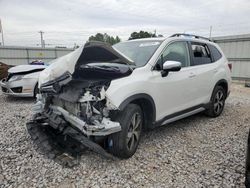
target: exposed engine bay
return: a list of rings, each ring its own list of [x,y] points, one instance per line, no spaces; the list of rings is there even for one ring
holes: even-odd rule
[[[133,72],[134,64],[113,49],[113,48],[102,43],[89,43],[84,46],[84,48],[78,49],[70,54],[58,59],[58,62],[54,62],[51,66],[46,69],[40,74],[39,83],[40,94],[37,95],[37,103],[33,106],[33,110],[36,114],[31,121],[32,127],[35,124],[52,127],[58,134],[71,135],[73,131],[79,139],[79,133],[86,137],[91,143],[92,150],[94,150],[92,141],[95,142],[100,138],[104,138],[109,135],[121,130],[120,124],[112,119],[113,115],[119,111],[118,107],[114,106],[108,99],[105,94],[112,80],[121,78],[129,75]],[[99,148],[96,144],[94,148]],[[85,139],[85,145],[87,145]]]
[[[38,113],[46,112],[46,116],[50,119],[53,113],[54,114],[61,116],[73,126],[78,129],[87,136],[105,136],[121,130],[119,123],[110,120],[110,114],[112,111],[119,110],[111,106],[107,101],[105,96],[105,92],[109,84],[109,81],[96,81],[92,82],[86,81],[71,81],[65,86],[56,85],[61,88],[54,89],[54,85],[46,86],[42,86],[40,90],[41,94],[37,96],[38,101],[33,110]],[[51,125],[58,129],[64,129],[63,124],[54,125],[53,122]]]

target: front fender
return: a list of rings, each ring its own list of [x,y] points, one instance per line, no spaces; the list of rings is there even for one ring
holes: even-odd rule
[[[135,69],[132,73],[132,74],[126,77],[121,78],[112,80],[105,94],[108,102],[110,103],[117,108],[124,106],[125,105],[120,105],[127,99],[132,96],[139,94],[147,94],[151,96],[149,91],[148,86],[149,88],[148,81],[149,76],[150,78],[151,72],[147,70],[147,66],[144,67]]]

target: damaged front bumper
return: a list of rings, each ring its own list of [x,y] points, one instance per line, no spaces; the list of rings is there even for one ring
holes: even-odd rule
[[[67,111],[60,107],[56,106],[51,106],[51,108],[54,112],[56,114],[63,116],[66,121],[79,130],[84,134],[88,136],[106,136],[116,132],[121,131],[121,127],[119,123],[118,122],[114,122],[104,117],[101,122],[97,121],[96,121],[94,125],[90,125],[86,123],[86,122],[75,116],[71,114]]]
[[[77,130],[71,126],[67,126],[60,134],[56,134],[52,131],[48,125],[50,123],[51,127],[55,126],[54,122],[60,122],[61,124],[65,124],[65,120],[56,117],[56,121],[50,119],[43,114],[37,114],[31,121],[27,122],[26,127],[27,125],[27,130],[37,145],[42,151],[49,152],[48,154],[50,158],[59,159],[58,163],[59,162],[63,162],[63,164],[72,167],[72,165],[76,164],[75,158],[84,151],[86,147],[95,152],[103,156],[108,159],[116,159],[112,155],[107,152],[104,148],[94,141],[81,133]],[[38,127],[35,129],[34,131],[34,127]],[[47,144],[40,144],[45,143]]]
[[[54,120],[59,118],[65,120],[69,125],[78,130],[85,135],[89,137],[90,136],[105,136],[121,131],[121,128],[120,123],[112,121],[109,118],[103,117],[101,122],[97,120],[92,124],[89,124],[85,122],[85,121],[74,115],[69,112],[61,107],[60,106],[50,105],[48,112],[43,114],[47,117],[47,118],[51,120],[49,124],[55,128],[58,129],[63,129],[65,126],[65,122],[64,124],[60,121],[55,122]],[[39,113],[43,111],[44,105],[41,101],[38,101],[33,107],[33,111]]]

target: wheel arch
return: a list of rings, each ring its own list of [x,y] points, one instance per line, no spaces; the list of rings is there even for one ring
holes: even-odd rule
[[[143,93],[139,93],[141,94],[136,94],[131,96],[126,99],[119,105],[119,109],[121,110],[125,110],[124,109],[127,105],[132,103],[135,104],[139,105],[141,108],[143,113],[144,125],[145,125],[144,128],[147,128],[145,129],[152,127],[154,122],[155,122],[156,116],[156,109],[155,104],[153,99],[150,95]]]
[[[224,88],[226,93],[226,97],[227,97],[228,91],[228,84],[227,80],[223,79],[222,79],[218,81],[215,85],[213,90],[213,92],[216,86],[220,86]]]

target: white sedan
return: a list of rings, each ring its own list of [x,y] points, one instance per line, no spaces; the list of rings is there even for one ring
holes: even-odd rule
[[[0,81],[0,85],[3,93],[8,95],[24,97],[35,97],[38,91],[38,79],[41,71],[43,70],[48,66],[44,65],[21,65],[10,68],[8,71],[8,75],[7,77]]]

